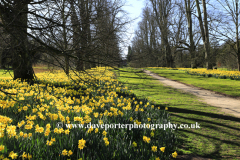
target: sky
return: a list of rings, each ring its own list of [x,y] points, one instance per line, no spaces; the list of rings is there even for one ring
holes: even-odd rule
[[[144,7],[146,2],[145,1],[147,0],[126,0],[125,6],[121,9],[123,9],[130,14],[128,14],[128,15],[130,19],[133,19],[138,18],[132,22],[129,26],[127,39],[125,39],[126,45],[125,43],[123,54],[126,55],[127,55],[127,46],[131,44],[131,40],[134,36],[134,32],[138,25],[138,22],[141,21],[141,16],[142,10]]]

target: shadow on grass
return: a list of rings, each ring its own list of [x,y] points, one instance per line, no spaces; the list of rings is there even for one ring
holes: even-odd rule
[[[211,139],[212,143],[213,143],[214,140],[220,143],[214,143],[215,151],[208,154],[200,155],[207,158],[214,158],[221,159],[224,157],[220,156],[220,155],[222,150],[220,144],[221,146],[223,142],[224,143],[226,144],[239,146],[239,143],[234,143],[236,142],[226,140],[222,140],[218,138],[216,138],[212,136],[198,133],[188,130],[181,130],[182,134],[184,132],[190,134],[194,134],[199,137],[200,136],[206,138]],[[197,147],[196,145],[196,147],[188,148],[190,150],[194,153],[196,154],[199,153],[199,149]],[[179,139],[179,144],[184,144],[185,141],[183,139]],[[235,158],[237,157],[235,156],[231,156]],[[179,148],[181,147],[180,145]]]
[[[180,149],[180,155],[184,154],[181,150],[185,150],[190,151],[192,155],[198,155],[206,158],[219,159],[223,159],[224,157],[228,159],[236,158],[236,156],[221,156],[224,154],[220,153],[223,151],[223,145],[240,146],[240,141],[236,141],[233,139],[222,138],[220,134],[221,134],[227,137],[237,137],[240,130],[240,128],[236,127],[233,126],[232,123],[226,124],[220,122],[220,123],[217,121],[226,120],[236,123],[240,123],[240,118],[224,115],[214,113],[210,113],[185,109],[174,107],[168,107],[170,105],[166,104],[156,104],[156,107],[160,107],[164,109],[167,106],[172,118],[170,119],[175,119],[170,123],[174,123],[178,122],[180,124],[185,124],[191,121],[193,121],[204,124],[199,126],[205,129],[200,131],[202,132],[197,132],[190,129],[177,129],[179,138],[178,141],[178,148]],[[202,139],[208,140],[210,144],[214,146],[214,151],[210,152],[212,153],[207,153],[200,150],[199,146],[195,146],[191,144],[191,140],[190,143],[189,141],[190,145],[188,143],[189,135],[193,135],[192,137],[200,138],[195,141],[203,141]],[[208,135],[204,132],[205,130],[209,132],[213,132],[214,133]],[[190,117],[187,115],[192,114],[196,116],[194,117]],[[213,118],[217,120],[215,121],[211,121],[213,120],[207,118]],[[221,137],[216,137],[215,134],[219,134],[220,136]],[[184,116],[178,114],[186,114],[186,117]],[[206,116],[206,119],[203,119],[202,116]],[[235,130],[232,133],[231,130]],[[190,156],[191,158],[191,155],[187,155]]]
[[[127,78],[131,78],[140,80],[143,79],[152,80],[156,80],[154,78],[144,77],[146,76],[142,77],[137,77],[125,76],[121,76],[119,77]]]
[[[189,124],[193,122],[198,122],[200,125],[200,129],[177,129],[178,135],[178,143],[177,145],[178,149],[177,151],[179,155],[186,156],[182,159],[193,159],[204,160],[199,157],[197,159],[197,155],[203,157],[214,159],[233,159],[239,158],[240,154],[236,151],[240,149],[240,141],[238,140],[240,135],[240,118],[235,117],[215,112],[215,109],[205,104],[199,102],[196,97],[185,92],[179,92],[179,90],[171,88],[172,87],[158,85],[158,83],[153,83],[147,80],[155,80],[155,79],[142,76],[147,81],[145,82],[140,81],[142,78],[123,75],[123,79],[129,79],[126,84],[132,88],[134,85],[134,89],[138,95],[141,95],[154,98],[154,100],[159,101],[153,106],[163,109],[167,107],[170,114],[171,122],[173,124]],[[174,75],[180,77],[179,79],[188,78],[178,73],[174,73]],[[208,78],[200,77],[199,79],[205,80]],[[136,87],[138,82],[139,88]],[[166,73],[171,76],[171,74]],[[144,90],[143,92],[142,87]]]
[[[223,124],[210,121],[201,119],[194,118],[190,118],[178,115],[174,114],[171,115],[179,118],[181,118],[191,120],[197,121],[200,122],[204,122],[213,124],[217,125],[231,129],[237,130],[240,131],[240,128],[232,127],[228,125]]]
[[[215,151],[208,154],[200,155],[199,154],[198,155],[199,151],[197,147],[190,146],[192,147],[180,146],[181,145],[177,146],[181,149],[190,150],[194,153],[190,154],[186,154],[183,156],[181,156],[182,154],[179,156],[177,157],[185,157],[183,158],[176,158],[176,160],[193,160],[193,157],[197,156],[198,157],[197,155],[202,156],[204,158],[210,159],[208,158],[216,159],[220,159],[223,157],[221,156],[220,155],[221,147],[217,144],[215,144],[216,149]],[[188,138],[183,132],[195,134],[199,136],[204,136],[205,138],[205,135],[198,134],[194,132],[185,130],[181,132],[179,132],[179,136],[182,137]],[[182,138],[180,139],[178,139],[178,143],[181,144],[183,144],[187,142]],[[203,160],[202,158],[200,159],[195,158],[195,160]],[[210,138],[212,138],[211,136]]]
[[[194,114],[204,116],[207,116],[213,118],[221,119],[225,120],[229,120],[234,121],[239,123],[240,122],[240,118],[235,117],[231,116],[217,114],[213,113],[209,113],[205,112],[197,111],[186,109],[179,108],[169,107],[168,110],[170,112],[175,113],[173,112],[178,113]],[[240,132],[240,129],[239,130]]]

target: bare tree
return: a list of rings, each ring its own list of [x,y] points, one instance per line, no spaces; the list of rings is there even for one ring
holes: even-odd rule
[[[155,18],[153,14],[152,8],[151,8],[147,6],[143,9],[142,16],[142,20],[138,25],[138,30],[135,31],[135,36],[132,42],[131,57],[131,64],[136,67],[149,67],[159,65],[160,57],[161,56],[159,51],[158,40],[159,34],[158,36],[157,28],[157,24]]]
[[[62,5],[63,3],[62,7],[62,11],[61,13],[62,19],[63,23],[62,21],[63,26],[63,30],[64,46],[64,51],[65,53],[68,48],[67,36],[66,29],[66,20],[68,16],[68,14],[65,18],[65,8],[66,10],[65,6],[66,0],[63,0]],[[66,54],[65,58],[65,62],[66,74],[69,75],[69,58],[67,54]]]
[[[221,25],[216,29],[215,30],[219,35],[219,37],[223,37],[221,39],[225,41],[225,43],[232,47],[231,48],[232,52],[228,52],[231,54],[237,59],[237,63],[238,67],[237,68],[239,72],[240,70],[240,54],[239,35],[239,0],[217,0],[221,7],[223,12],[223,15],[221,15],[222,19],[221,21]]]
[[[75,7],[74,2],[74,0],[70,0],[71,10],[71,21],[73,32],[73,44],[74,56],[75,54],[78,58],[75,63],[76,63],[76,70],[80,71],[83,70],[84,70],[83,59],[83,55],[82,55],[80,50],[81,42],[81,37],[80,39],[81,31],[81,27],[80,20],[78,18]]]
[[[188,29],[190,44],[189,49],[191,57],[191,68],[196,68],[196,60],[195,57],[196,59],[195,55],[196,57],[195,52],[195,46],[193,38],[192,20],[192,8],[191,4],[192,5],[190,0],[184,0],[185,4],[186,15],[188,24]]]
[[[4,28],[2,27],[0,27],[0,69],[9,69],[5,67],[9,62],[8,60],[7,60],[9,56],[11,57],[11,55],[9,55],[4,54],[3,50],[4,51],[7,47],[8,42],[9,44],[10,39],[10,35],[5,33]],[[0,18],[0,23],[2,23],[1,16]]]
[[[162,44],[164,47],[165,56],[166,60],[166,66],[168,67],[172,67],[174,66],[174,62],[173,58],[169,41],[169,18],[171,14],[172,8],[173,7],[172,0],[164,1],[166,0],[150,0],[155,14],[156,21],[160,30],[161,34],[161,38]]]
[[[169,28],[170,32],[169,38],[171,43],[171,50],[174,61],[175,66],[176,64],[176,57],[177,53],[182,52],[183,48],[182,47],[182,43],[180,43],[183,39],[185,40],[185,25],[184,8],[181,2],[182,1],[176,1],[173,3],[175,3],[172,8],[172,16],[169,18],[170,24]]]
[[[196,5],[198,13],[198,18],[201,31],[203,43],[204,43],[205,55],[206,68],[208,69],[212,69],[212,63],[210,59],[210,50],[209,35],[208,24],[207,15],[207,11],[206,4],[205,0],[202,0],[203,13],[204,17],[202,22],[202,20],[201,11],[199,3],[199,0],[196,0]]]
[[[180,2],[174,0],[174,3],[164,4],[169,2],[161,1],[155,1],[150,4],[150,7],[146,6],[143,10],[142,14],[143,18],[141,22],[139,23],[139,27],[137,31],[136,30],[136,35],[133,41],[133,49],[134,61],[142,62],[139,64],[145,64],[142,66],[169,66],[171,63],[171,67],[175,67],[175,60],[177,54],[182,51],[179,48],[183,49],[180,42],[184,37],[185,32],[184,29],[184,15],[183,8]],[[165,13],[165,6],[170,7],[167,12]],[[162,18],[159,18],[158,13],[161,13]],[[157,7],[157,15],[156,12],[156,5]],[[164,10],[160,11],[161,7]]]

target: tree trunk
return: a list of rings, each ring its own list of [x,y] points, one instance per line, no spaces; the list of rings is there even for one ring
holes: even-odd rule
[[[90,69],[91,67],[91,61],[90,63],[91,59],[91,37],[90,22],[90,13],[92,9],[91,7],[92,4],[87,0],[86,5],[85,3],[86,17],[86,22],[87,26],[86,24],[87,41],[86,55],[88,63],[87,61],[86,64],[86,69]]]
[[[66,54],[65,59],[65,67],[66,69],[65,68],[67,76],[69,76],[69,58]]]
[[[80,9],[80,14],[82,26],[81,39],[81,46],[82,44],[81,50],[84,63],[83,66],[84,64],[84,69],[88,68],[87,61],[86,63],[87,59],[87,57],[86,53],[87,55],[88,45],[88,12],[87,14],[88,10],[88,0],[87,1],[83,0],[81,0]]]
[[[208,69],[212,69],[212,66],[209,60],[210,60],[209,57],[210,53],[209,36],[208,31],[207,14],[206,5],[205,0],[202,0],[203,5],[204,19],[204,27],[203,24],[201,14],[200,5],[199,7],[199,2],[200,1],[196,0],[196,4],[199,17],[198,18],[200,26],[202,38],[203,40],[205,52],[205,56],[206,68]]]
[[[33,80],[34,79],[33,74],[34,72],[32,66],[31,59],[28,52],[25,49],[21,48],[20,48],[16,50],[18,51],[14,51],[13,66],[14,76],[14,80],[19,79],[21,79],[21,81],[25,80],[29,82]]]
[[[76,63],[76,69],[77,71],[81,71],[84,70],[83,65],[83,58],[82,53],[80,49],[81,45],[81,37],[80,39],[81,32],[81,28],[80,30],[81,24],[80,26],[79,20],[76,13],[74,5],[74,0],[71,0],[70,2],[72,13],[71,18],[71,22],[73,30],[73,45],[74,53],[77,57],[78,58],[75,63]]]
[[[13,12],[8,14],[12,14],[13,15],[10,17],[14,19],[7,19],[9,26],[9,31],[11,35],[11,48],[13,48],[12,59],[13,64],[12,65],[14,73],[14,80],[17,79],[25,80],[29,82],[33,80],[34,78],[33,74],[34,72],[32,66],[32,59],[31,54],[27,46],[28,42],[27,34],[27,23],[28,17],[27,19],[28,4],[23,4],[25,3],[20,1],[16,0],[14,2],[14,8]]]
[[[210,49],[209,36],[208,24],[207,19],[207,11],[206,4],[205,0],[202,0],[203,9],[204,17],[204,21],[205,37],[205,45],[206,49],[205,47],[206,52],[205,56],[206,62],[206,68],[208,69],[212,69],[212,65],[210,53]]]
[[[174,67],[174,62],[173,57],[172,55],[170,46],[168,40],[168,22],[169,24],[168,19],[170,12],[169,8],[171,8],[172,7],[170,1],[157,1],[151,0],[151,1],[155,15],[156,21],[160,30],[161,34],[161,40],[163,47],[164,45],[165,51],[165,55],[166,67]]]
[[[238,68],[237,68],[239,72],[240,70],[240,55],[238,58]]]
[[[174,67],[174,63],[173,58],[171,53],[171,49],[169,44],[167,44],[166,47],[166,53],[167,67],[169,67],[173,68]]]
[[[88,56],[86,58],[85,65],[85,69],[90,69],[91,68],[89,60],[90,60]]]
[[[190,43],[190,47],[189,49],[191,57],[191,68],[195,68],[197,67],[196,64],[196,56],[194,43],[193,39],[192,26],[192,19],[191,14],[192,16],[190,5],[191,7],[190,2],[190,0],[185,0],[185,8],[187,16],[186,15],[188,22],[188,28]]]
[[[1,54],[0,52],[0,69],[4,69],[3,62],[3,54],[2,56],[3,52],[3,50]]]
[[[240,71],[240,49],[239,42],[238,33],[239,35],[238,30],[238,24],[239,26],[238,21],[238,1],[236,1],[236,20],[235,24],[236,28],[236,42],[237,50],[238,64],[238,71]]]
[[[68,49],[67,45],[68,47],[67,43],[68,45],[67,39],[66,26],[65,28],[66,24],[66,18],[64,14],[65,12],[65,0],[63,0],[63,4],[61,16],[62,16],[63,26],[63,30],[64,46],[65,62],[65,72],[68,77],[69,75],[69,60],[68,53],[66,53],[67,48]]]

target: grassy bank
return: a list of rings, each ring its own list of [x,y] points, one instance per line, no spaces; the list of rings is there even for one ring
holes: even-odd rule
[[[137,96],[142,97],[146,96],[150,100],[154,100],[156,105],[165,110],[166,106],[171,114],[171,123],[182,124],[193,124],[197,122],[200,124],[200,129],[178,129],[179,143],[177,152],[180,154],[189,154],[198,155],[213,159],[240,159],[240,142],[239,138],[240,134],[240,129],[239,118],[235,118],[230,116],[226,116],[221,113],[218,108],[213,107],[198,101],[196,96],[180,92],[178,90],[164,86],[161,83],[142,73],[135,74],[126,72],[116,72],[118,75],[118,80],[128,86]],[[192,84],[202,84],[202,86],[209,86],[205,84],[211,84],[217,83],[218,79],[206,78],[194,76],[190,76],[182,72],[170,70],[156,70],[157,73],[161,73],[163,76],[184,82],[188,82]],[[222,80],[226,83],[234,83],[234,80]],[[216,84],[216,88],[220,91],[220,87]],[[129,71],[129,69],[125,69],[125,71]],[[235,95],[239,95],[239,93],[235,93]],[[234,93],[230,91],[230,93]]]
[[[146,69],[155,73],[163,77],[164,77],[181,82],[199,87],[217,92],[236,97],[240,97],[240,81],[238,80],[222,79],[218,79],[214,77],[206,77],[194,75],[190,75],[186,73],[185,72],[185,71],[176,70],[162,69],[154,69],[146,68]]]
[[[87,70],[88,74],[81,73],[77,76],[72,72],[70,74],[73,79],[69,79],[63,72],[59,71],[53,73],[49,72],[40,73],[37,75],[39,79],[34,85],[30,86],[25,82],[15,81],[7,79],[0,79],[0,88],[11,95],[0,92],[0,159],[7,158],[17,159],[28,158],[28,159],[65,160],[70,159],[75,160],[79,159],[84,160],[102,160],[107,159],[124,160],[137,160],[142,159],[153,160],[160,159],[164,160],[171,159],[176,156],[176,142],[175,131],[168,129],[151,130],[150,124],[161,124],[169,122],[169,116],[168,111],[159,109],[149,100],[136,97],[124,86],[115,79],[113,73],[103,67]],[[148,127],[148,129],[138,129],[144,126]],[[97,126],[105,123],[105,126]],[[68,123],[68,127],[64,125]],[[59,129],[59,122],[61,127]]]

